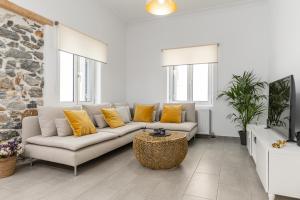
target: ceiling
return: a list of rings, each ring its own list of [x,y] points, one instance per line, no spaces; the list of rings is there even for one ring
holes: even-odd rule
[[[147,20],[151,19],[160,18],[162,17],[155,16],[148,14],[145,10],[145,6],[146,0],[99,0],[103,5],[108,8],[116,15],[126,22],[129,23],[137,21]],[[250,0],[175,0],[178,6],[178,11],[174,14],[186,14],[198,11],[205,9],[228,5],[232,4],[241,3]]]

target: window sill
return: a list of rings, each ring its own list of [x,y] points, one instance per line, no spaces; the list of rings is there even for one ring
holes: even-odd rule
[[[197,108],[204,109],[209,109],[214,107],[214,105],[212,104],[202,104],[198,102],[181,101],[170,101],[170,100],[166,102],[171,103],[179,103],[177,104],[184,103],[195,103],[195,107]]]
[[[92,102],[77,102],[79,103],[71,102],[60,102],[60,104],[58,105],[63,106],[75,106],[88,105],[92,105],[96,103]]]
[[[210,104],[211,105],[205,105],[197,104],[197,102],[195,106],[197,110],[198,109],[210,109],[214,107],[214,106]]]

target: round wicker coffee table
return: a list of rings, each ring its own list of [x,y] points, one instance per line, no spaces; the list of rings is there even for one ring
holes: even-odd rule
[[[178,166],[184,159],[187,153],[188,149],[188,143],[186,137],[184,133],[175,132],[171,132],[170,136],[160,137],[156,137],[151,135],[147,132],[141,132],[136,135],[133,141],[133,150],[136,157],[139,162],[144,166],[153,169],[169,169]]]

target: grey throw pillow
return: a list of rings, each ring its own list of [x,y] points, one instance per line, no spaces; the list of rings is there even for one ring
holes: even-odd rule
[[[73,131],[68,121],[69,120],[62,118],[64,119],[55,119],[55,123],[57,130],[57,132],[58,136],[63,137],[73,135]]]
[[[104,119],[104,118],[103,114],[98,114],[100,115],[94,115],[94,117],[93,118],[95,122],[97,127],[100,128],[104,128],[108,126],[108,125]]]
[[[122,106],[120,107],[116,107],[116,111],[117,111],[124,122],[125,123],[129,123],[131,121],[131,117],[130,110],[129,106]]]
[[[101,109],[104,108],[110,108],[111,106],[111,104],[107,103],[102,103],[104,104],[100,104],[86,105],[82,105],[82,109],[86,111],[87,111],[88,114],[90,118],[94,124],[96,127],[97,125],[97,124],[94,117],[96,115],[100,115],[101,113]]]

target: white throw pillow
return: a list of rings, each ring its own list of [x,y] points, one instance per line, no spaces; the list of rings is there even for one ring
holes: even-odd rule
[[[129,123],[131,120],[130,108],[127,106],[123,106],[119,107],[116,107],[116,111],[117,111],[124,122],[125,123]]]
[[[104,119],[103,114],[98,114],[100,115],[94,115],[94,120],[96,124],[97,127],[100,128],[104,128],[108,126],[108,125]]]
[[[69,121],[68,123],[67,119],[61,118],[63,119],[55,119],[55,123],[57,130],[57,132],[58,136],[63,137],[73,135],[73,132],[71,127],[70,126]]]

